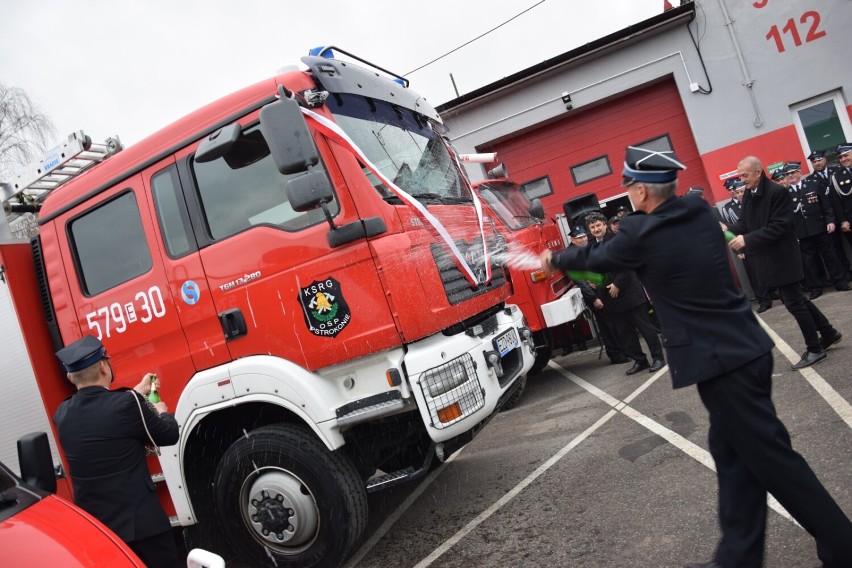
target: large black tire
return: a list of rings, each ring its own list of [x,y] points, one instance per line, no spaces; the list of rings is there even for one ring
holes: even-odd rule
[[[278,425],[260,428],[237,440],[224,454],[217,468],[215,480],[215,499],[217,516],[231,546],[238,556],[252,566],[299,567],[340,566],[352,553],[366,526],[368,514],[365,485],[351,462],[344,457],[330,451],[306,428],[294,425]]]
[[[534,336],[535,352],[535,359],[533,365],[529,371],[530,374],[538,374],[543,370],[551,359],[553,354],[553,348],[550,337],[548,335],[546,330],[537,332]]]
[[[517,389],[511,395],[500,409],[500,411],[508,410],[514,407],[517,403],[521,397],[525,389],[527,381],[527,375],[523,375],[517,379],[518,385]]]

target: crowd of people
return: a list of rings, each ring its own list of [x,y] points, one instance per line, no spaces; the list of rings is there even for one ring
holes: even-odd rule
[[[804,276],[790,190],[770,180],[758,158],[750,156],[741,159],[737,172],[744,189],[739,219],[721,226],[712,207],[697,195],[676,196],[678,172],[686,168],[672,152],[627,147],[622,183],[636,212],[621,219],[616,235],[593,245],[571,246],[556,252],[545,250],[541,255],[542,270],[634,271],[653,304],[661,328],[673,389],[695,385],[709,416],[708,446],[715,463],[718,481],[718,514],[722,534],[711,561],[685,564],[686,568],[760,567],[764,562],[768,491],[814,537],[818,556],[825,568],[852,567],[852,524],[821,483],[804,458],[793,449],[789,433],[776,414],[771,395],[774,362],[773,343],[752,310],[750,301],[734,281],[722,231],[730,230],[728,246],[748,258],[759,285],[779,289],[782,300],[801,328],[809,349],[794,367],[800,369],[826,358],[825,350],[841,340],[841,335],[803,293],[800,284]],[[846,193],[852,193],[852,176],[844,163],[845,174],[831,175],[831,183]]]

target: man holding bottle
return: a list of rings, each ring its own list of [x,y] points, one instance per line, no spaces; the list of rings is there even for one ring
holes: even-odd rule
[[[147,467],[145,442],[166,446],[175,444],[179,437],[178,425],[163,401],[150,405],[145,397],[151,390],[153,375],[148,374],[132,389],[108,389],[115,376],[106,350],[97,338],[87,335],[56,353],[66,371],[68,379],[77,387],[77,393],[62,402],[53,417],[72,478],[75,503],[105,524],[123,540],[149,568],[179,566],[176,546],[168,517],[157,499],[154,485]]]

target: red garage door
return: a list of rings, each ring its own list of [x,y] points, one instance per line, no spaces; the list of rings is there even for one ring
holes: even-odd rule
[[[512,179],[521,184],[540,180],[532,185],[543,193],[549,184],[552,193],[540,197],[550,217],[562,211],[562,204],[567,200],[586,193],[595,193],[602,202],[625,194],[620,185],[626,145],[649,143],[654,147],[670,145],[688,168],[680,177],[679,194],[683,194],[691,185],[710,189],[679,94],[672,79],[639,89],[588,109],[579,109],[561,120],[479,150],[498,152],[498,159],[505,164]],[[712,202],[710,191],[705,191],[706,198]]]

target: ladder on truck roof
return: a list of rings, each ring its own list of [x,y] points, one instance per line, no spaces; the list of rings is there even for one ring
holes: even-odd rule
[[[48,151],[41,159],[29,165],[10,183],[0,182],[0,199],[5,213],[0,219],[0,238],[11,236],[10,222],[22,213],[36,213],[47,196],[53,191],[90,168],[123,149],[118,137],[111,137],[101,144],[92,142],[91,138],[81,130],[71,133],[64,142]]]

